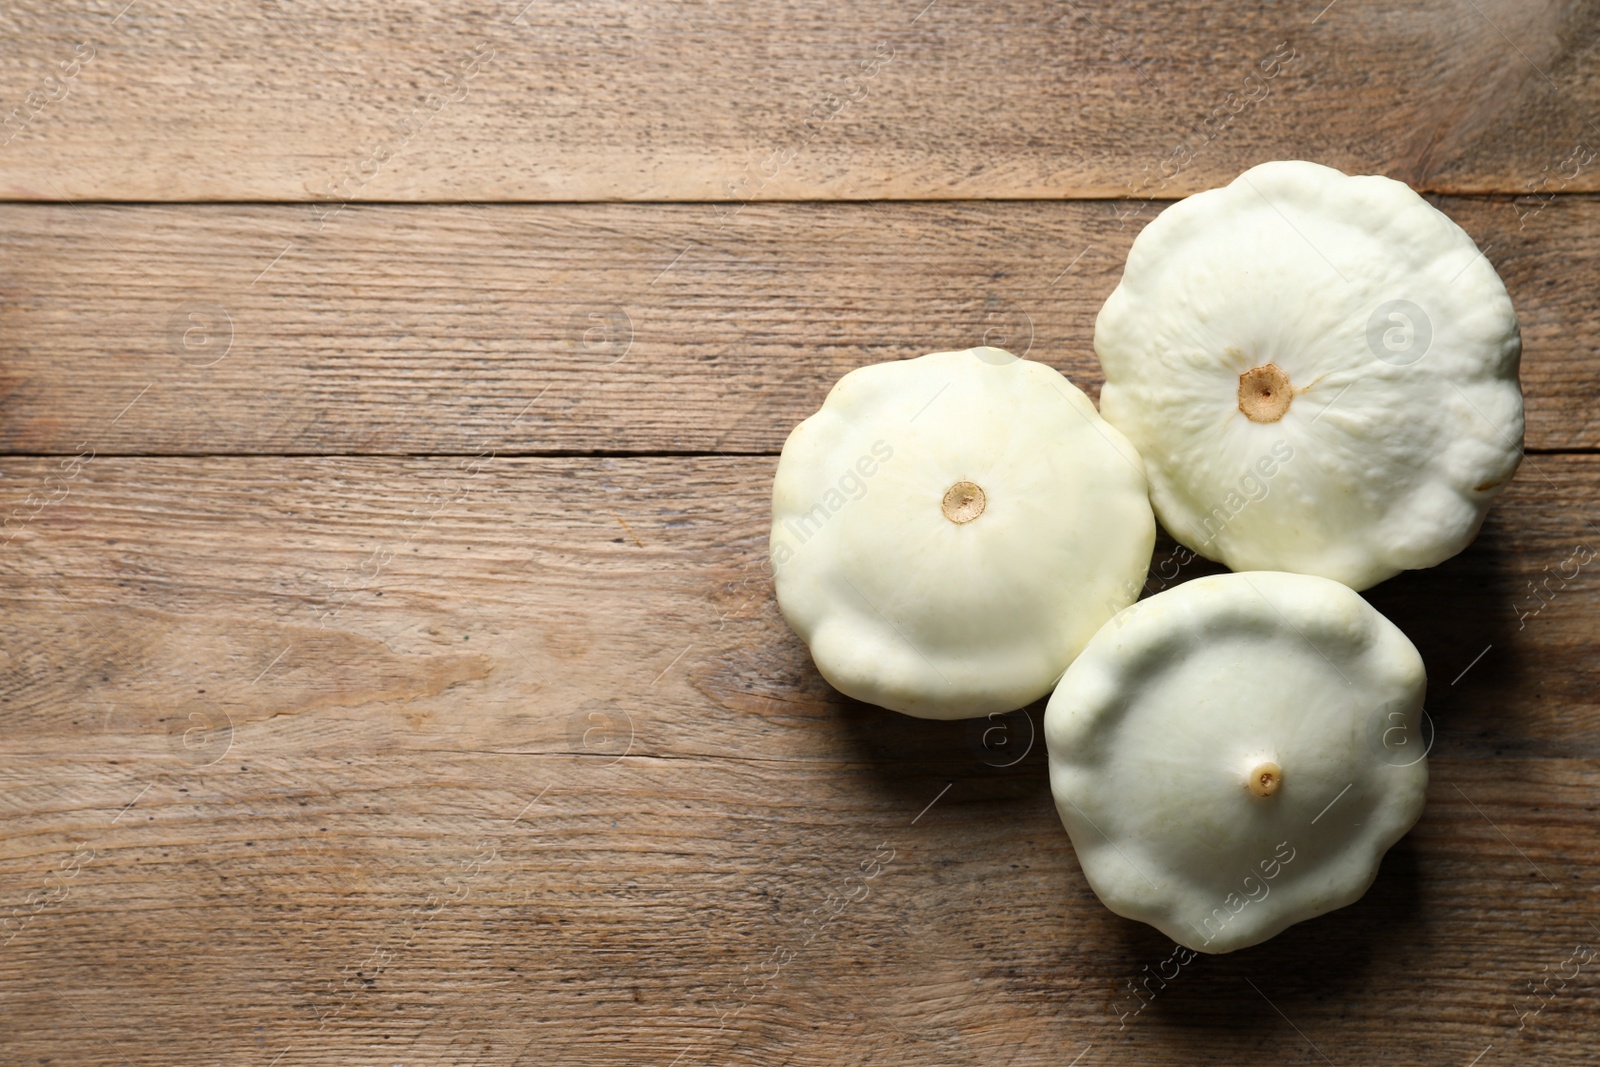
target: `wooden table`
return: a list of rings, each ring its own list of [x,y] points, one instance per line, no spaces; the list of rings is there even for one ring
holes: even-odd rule
[[[89,1065],[994,1064],[1594,1064],[1599,1010],[1600,669],[1595,594],[1599,512],[1600,6],[1514,0],[1186,4],[947,0],[842,4],[585,0],[460,4],[13,0],[0,20],[0,513],[6,514],[0,661],[0,1063]],[[989,341],[1048,362],[1097,394],[1092,324],[1137,231],[1168,202],[1277,157],[1405,178],[1466,227],[1504,276],[1522,319],[1529,447],[1519,475],[1468,552],[1370,592],[1425,653],[1436,734],[1428,809],[1361,902],[1243,953],[1199,959],[1135,999],[1172,946],[1096,902],[1051,807],[1043,748],[1018,718],[1004,758],[975,743],[971,725],[913,722],[831,692],[776,612],[764,566],[770,480],[784,436],[850,367]]]

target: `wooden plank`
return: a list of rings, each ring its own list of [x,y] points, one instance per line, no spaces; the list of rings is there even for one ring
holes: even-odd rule
[[[322,226],[304,207],[0,205],[0,450],[29,453],[418,453],[653,451],[776,452],[791,427],[815,410],[837,377],[860,364],[989,342],[1047,361],[1096,395],[1101,377],[1092,350],[1094,315],[1117,281],[1133,234],[1158,208],[1121,202],[756,205],[719,217],[716,205],[372,206],[349,208]],[[1600,273],[1600,200],[1565,196],[1548,203],[1446,198],[1441,205],[1474,236],[1505,277],[1523,323],[1529,445],[1536,450],[1600,446],[1600,392],[1590,363],[1600,320],[1591,283]]]
[[[8,4],[0,54],[0,196],[25,199],[240,200],[712,200],[1176,196],[1221,183],[1266,158],[1312,158],[1348,169],[1388,173],[1438,192],[1596,191],[1597,19],[1589,5],[1509,0],[1194,5],[1085,3],[871,0],[824,12],[804,3],[493,0],[460,12],[413,0],[386,4],[380,19],[360,0],[316,5],[229,0],[200,7],[171,0],[95,3],[71,11],[46,0]]]
[[[730,755],[774,761],[892,761],[920,765],[983,759],[980,723],[922,723],[864,707],[829,689],[775,609],[766,562],[771,457],[530,459],[98,458],[83,462],[13,458],[0,463],[0,505],[7,520],[0,569],[8,599],[0,704],[7,712],[0,752],[29,761],[63,752],[196,764],[234,749],[297,757],[403,749],[686,758]],[[1470,550],[1434,570],[1404,574],[1372,590],[1370,599],[1416,640],[1427,664],[1440,752],[1455,758],[1600,758],[1600,669],[1593,555],[1600,546],[1600,456],[1532,456]],[[1211,570],[1165,544],[1156,548],[1151,591]]]
[[[1544,1007],[1527,992],[1595,941],[1586,891],[1599,875],[1592,808],[1600,774],[1593,760],[1436,760],[1425,818],[1389,856],[1372,891],[1357,905],[1290,930],[1263,951],[1194,959],[1172,976],[1172,945],[1152,929],[1112,916],[1088,890],[1051,806],[1040,752],[1007,771],[867,761],[842,764],[630,755],[612,766],[595,759],[433,752],[274,756],[257,750],[202,769],[62,756],[9,766],[8,816],[0,876],[10,928],[0,959],[7,1062],[345,1064],[837,1064],[1037,1064],[1082,1063],[1181,1063],[1200,1044],[1234,1062],[1404,1063],[1420,1031],[1443,1062],[1464,1063],[1493,1044],[1493,1063],[1588,1064],[1598,993],[1589,969],[1549,986]]]
[[[975,747],[968,724],[919,722],[843,700],[822,683],[775,612],[763,565],[771,457],[482,459],[201,457],[0,460],[2,619],[0,623],[0,924],[0,1058],[6,1062],[525,1065],[530,1063],[929,1064],[1191,1063],[1200,1045],[1232,1062],[1389,1062],[1406,1058],[1419,1032],[1454,1062],[1587,1064],[1600,992],[1589,969],[1536,1000],[1527,992],[1597,939],[1586,891],[1600,875],[1594,840],[1600,733],[1593,565],[1566,564],[1579,542],[1594,547],[1600,456],[1533,456],[1471,550],[1437,570],[1395,578],[1371,594],[1423,649],[1437,734],[1429,808],[1360,904],[1287,933],[1261,953],[1194,960],[1142,1007],[1130,990],[1172,955],[1158,933],[1109,914],[1089,892],[1050,804],[1040,744],[1013,761]],[[1200,565],[1162,566],[1171,545],[1159,548],[1154,586],[1200,574]],[[1524,589],[1548,570],[1556,577],[1536,601]]]

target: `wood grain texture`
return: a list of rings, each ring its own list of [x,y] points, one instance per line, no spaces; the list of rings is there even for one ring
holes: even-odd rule
[[[1358,0],[1192,5],[946,0],[822,5],[742,0],[477,0],[464,4],[19,0],[0,19],[0,1064],[485,1067],[578,1064],[1053,1067],[1405,1063],[1591,1065],[1600,1013],[1600,801],[1600,394],[1593,351],[1600,332],[1600,6],[1575,0]],[[1530,456],[1466,553],[1365,594],[1416,641],[1427,665],[1433,739],[1428,807],[1361,902],[1239,954],[1198,958],[1164,981],[1171,944],[1098,904],[1051,806],[1038,705],[992,724],[918,722],[845,699],[824,684],[773,603],[765,547],[775,451],[841,375],[860,364],[991,342],[1048,362],[1097,395],[1092,326],[1137,231],[1167,203],[1267,160],[1298,157],[1409,180],[1463,225],[1505,278],[1522,322]],[[1159,541],[1147,591],[1218,570]]]
[[[773,458],[410,459],[314,458],[100,459],[63,472],[64,461],[10,459],[0,466],[9,613],[3,751],[35,758],[63,749],[159,758],[190,725],[189,713],[226,716],[241,747],[260,730],[276,753],[309,755],[398,747],[578,754],[591,710],[633,724],[633,751],[669,758],[734,756],[787,761],[848,761],[866,746],[879,758],[925,762],[965,735],[965,724],[914,724],[844,701],[823,682],[774,608],[766,554]],[[1593,500],[1600,495],[1600,456],[1530,456],[1470,550],[1437,568],[1397,576],[1368,595],[1419,644],[1431,676],[1431,709],[1449,726],[1440,751],[1465,758],[1600,757],[1600,661],[1596,661],[1594,575],[1579,546],[1600,550]],[[1216,568],[1183,559],[1164,541],[1153,558],[1151,592]]]
[[[1052,364],[1096,396],[1101,376],[1092,348],[1095,314],[1118,280],[1132,236],[1160,207],[1126,202],[952,204],[750,205],[363,206],[321,222],[303,206],[0,206],[0,450],[29,453],[415,453],[655,451],[777,452],[790,428],[816,410],[836,378],[860,364],[991,342]],[[1600,321],[1593,280],[1600,275],[1600,200],[1583,195],[1545,202],[1447,198],[1440,205],[1476,239],[1505,279],[1522,322],[1530,449],[1600,447],[1600,389],[1592,368]]]
[[[32,767],[9,790],[31,801],[71,773],[71,806],[2,860],[8,884],[64,886],[0,954],[9,1062],[154,1065],[187,1062],[299,1065],[729,1064],[1006,1065],[1172,1063],[1462,1063],[1494,1045],[1480,1063],[1589,1064],[1598,994],[1588,970],[1539,1005],[1527,992],[1595,938],[1587,889],[1599,874],[1592,849],[1570,848],[1599,784],[1592,761],[1434,761],[1428,815],[1388,857],[1376,885],[1359,904],[1281,934],[1270,952],[1194,959],[1138,1013],[1130,985],[1158,969],[1173,947],[1152,930],[1110,915],[1087,889],[1052,809],[1039,753],[1006,772],[871,762],[805,765],[628,757],[617,764],[527,756],[422,754],[400,759],[256,758],[158,778],[152,766],[61,763]],[[62,862],[77,855],[82,866],[56,883]]]
[[[1247,166],[1273,158],[1311,158],[1347,169],[1384,172],[1437,192],[1596,191],[1600,36],[1592,4],[1506,0],[1243,2],[1203,5],[873,0],[823,9],[804,3],[485,0],[447,7],[411,0],[388,4],[225,1],[199,7],[170,0],[98,1],[68,10],[49,0],[22,0],[0,16],[0,196],[23,199],[242,200],[711,200],[1178,196],[1227,181]]]
[[[1445,1062],[1565,1064],[1589,1064],[1600,989],[1590,968],[1536,1000],[1527,991],[1599,939],[1593,902],[1600,683],[1593,563],[1535,598],[1526,590],[1597,535],[1600,456],[1533,456],[1475,544],[1453,562],[1380,585],[1370,598],[1415,638],[1427,662],[1436,739],[1428,810],[1359,905],[1291,930],[1262,951],[1195,960],[1142,1008],[1130,989],[1172,953],[1158,933],[1107,913],[1086,886],[1050,804],[1041,743],[1004,768],[963,723],[918,722],[842,699],[822,682],[774,609],[763,561],[772,458],[91,458],[67,470],[57,458],[0,461],[0,503],[11,517],[0,567],[7,605],[0,676],[0,922],[0,1057],[9,1063],[512,1064],[1031,1064],[1412,1062],[1419,1041]],[[1206,569],[1166,567],[1170,543],[1157,548],[1153,588]]]

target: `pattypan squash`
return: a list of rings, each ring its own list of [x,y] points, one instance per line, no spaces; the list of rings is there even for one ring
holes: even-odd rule
[[[942,719],[973,717],[1020,707],[1047,694],[1074,657],[1101,625],[1134,600],[1144,583],[1156,532],[1142,460],[1121,434],[1104,423],[1087,397],[1054,369],[987,346],[862,367],[838,380],[819,411],[795,428],[783,447],[774,482],[770,550],[778,607],[795,632],[807,642],[822,677],[848,696],[914,716]]]
[[[1127,608],[1093,638],[1065,673],[1049,702],[1044,720],[1052,791],[1086,878],[1100,899],[1115,913],[1148,923],[1190,950],[1220,953],[1255,945],[1297,922],[1355,902],[1373,882],[1382,856],[1421,816],[1428,779],[1425,757],[1431,739],[1421,714],[1426,675],[1420,656],[1406,636],[1347,586],[1324,578],[1276,572],[1241,572],[1194,579]]]
[[[1164,210],[1133,242],[1122,279],[1097,316],[1095,347],[1105,372],[1101,411],[1138,448],[1148,467],[1155,513],[1176,540],[1236,570],[1282,570],[1321,575],[1361,590],[1406,569],[1433,567],[1466,547],[1519,464],[1523,438],[1519,325],[1503,283],[1469,235],[1403,183],[1378,176],[1351,176],[1310,162],[1286,161],[1258,165],[1225,187],[1196,194]]]

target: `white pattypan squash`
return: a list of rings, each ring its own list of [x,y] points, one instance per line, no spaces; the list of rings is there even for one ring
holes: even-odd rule
[[[1130,606],[1096,635],[1066,672],[1048,704],[1045,720],[1052,792],[1090,886],[1111,911],[1152,925],[1194,951],[1228,952],[1264,941],[1291,925],[1360,899],[1375,877],[1381,857],[1420,817],[1428,780],[1421,715],[1426,676],[1420,656],[1404,634],[1344,584],[1312,576],[1272,572],[1248,572],[1199,578]]]
[[[785,443],[775,476],[770,550],[779,607],[793,629],[805,640],[823,677],[848,696],[916,716],[950,720],[1017,708],[1045,695],[1097,628],[1136,597],[1144,582],[1155,538],[1142,460],[1122,436],[1103,422],[1086,396],[1055,370],[995,348],[978,348],[862,367],[841,378],[819,411],[796,427]]]
[[[1098,314],[1094,344],[1107,378],[1100,400],[1104,418],[1126,434],[1147,462],[1156,515],[1178,541],[1232,568],[1283,570],[1322,575],[1361,590],[1405,569],[1432,567],[1460,551],[1475,537],[1491,499],[1509,482],[1520,460],[1523,430],[1518,320],[1496,271],[1464,231],[1402,183],[1378,176],[1353,177],[1314,163],[1289,161],[1255,166],[1226,187],[1199,193],[1166,209],[1134,241],[1121,282]]]

